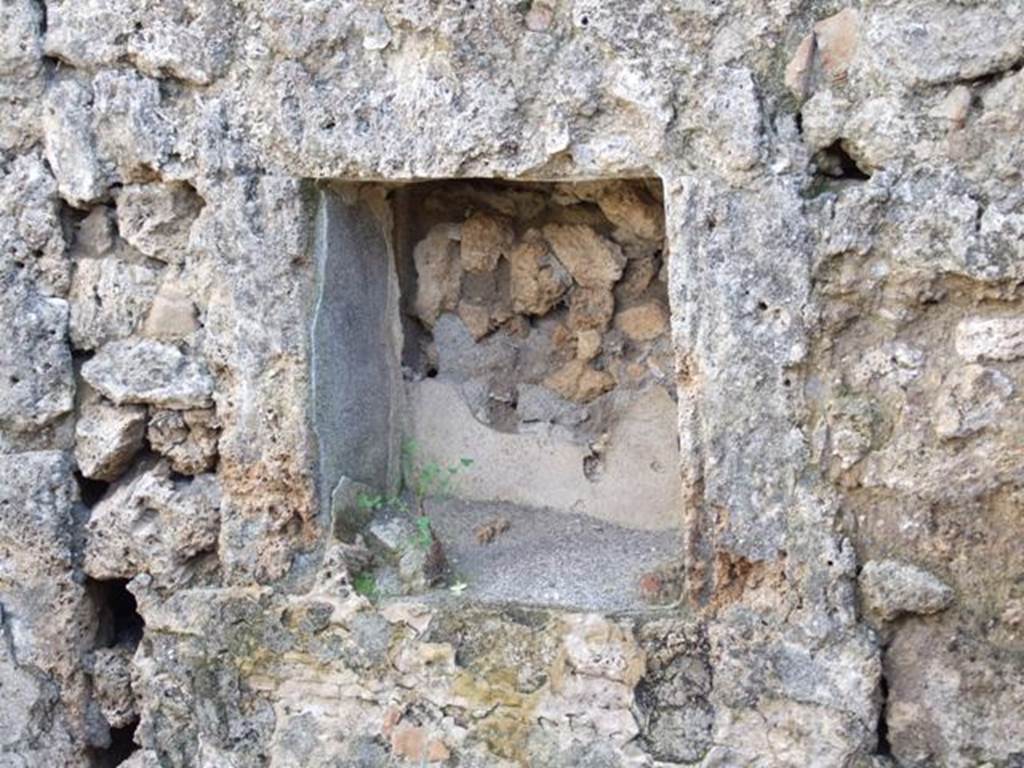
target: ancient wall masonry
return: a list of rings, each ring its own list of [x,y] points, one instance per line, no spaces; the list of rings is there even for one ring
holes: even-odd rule
[[[690,3],[655,0],[180,0],[6,0],[0,10],[0,767],[277,768],[296,766],[1015,768],[1024,764],[1024,178],[1024,4],[1019,0],[896,0]]]

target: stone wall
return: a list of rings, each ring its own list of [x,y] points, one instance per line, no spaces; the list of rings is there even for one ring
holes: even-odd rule
[[[235,1],[7,0],[0,11],[0,495],[0,764],[7,766],[575,765],[830,766],[1019,766],[1024,760],[1024,564],[1021,558],[1024,223],[1024,5],[1018,0],[897,0],[691,3],[656,0]],[[353,588],[350,548],[333,538],[321,467],[343,455],[324,451],[315,411],[318,185],[336,182],[473,178],[561,181],[658,177],[665,195],[668,293],[682,453],[685,596],[676,607],[619,616],[470,602],[456,594],[373,602]]]

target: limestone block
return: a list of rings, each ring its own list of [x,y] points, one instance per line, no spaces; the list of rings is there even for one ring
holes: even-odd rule
[[[136,708],[131,686],[131,674],[133,649],[123,645],[110,648],[97,649],[94,654],[93,671],[94,694],[104,717],[112,728],[121,728],[132,722],[137,716]]]
[[[35,285],[40,294],[62,297],[67,291],[70,279],[70,265],[65,253],[65,239],[59,216],[56,181],[48,168],[41,152],[37,151],[15,156],[11,160],[0,164],[0,274],[18,273],[26,280]]]
[[[664,212],[661,205],[635,183],[613,183],[602,186],[596,201],[602,212],[612,224],[631,237],[654,242],[662,241],[664,234]]]
[[[638,257],[629,259],[622,278],[616,286],[615,291],[616,298],[628,301],[640,298],[658,275],[659,265],[653,254]]]
[[[83,205],[107,196],[110,182],[109,169],[103,165],[97,153],[91,113],[92,92],[89,87],[69,77],[59,77],[50,86],[44,111],[42,125],[45,141],[46,155],[57,183],[60,194],[75,205]]]
[[[197,475],[213,468],[217,458],[217,444],[220,432],[220,425],[214,410],[161,410],[154,412],[150,418],[146,434],[151,448],[168,459],[173,470],[184,475]]]
[[[462,269],[467,272],[489,272],[494,270],[500,258],[508,254],[512,248],[514,233],[510,222],[503,218],[484,213],[478,212],[468,217],[462,224],[461,234],[460,255]]]
[[[102,480],[112,481],[122,474],[142,446],[146,431],[146,409],[142,406],[115,406],[97,399],[83,404],[75,428],[75,458],[80,470],[85,477]]]
[[[96,135],[97,148],[101,155],[115,167],[122,183],[152,180],[153,170],[164,171],[176,150],[176,124],[167,118],[172,109],[164,102],[158,80],[145,77],[133,71],[109,70],[98,73],[94,79],[93,124]]]
[[[135,21],[134,4],[128,0],[84,0],[74,3],[49,3],[47,7],[47,26],[45,40],[46,53],[79,68],[91,68],[115,63],[125,52],[125,43]]]
[[[588,402],[610,390],[615,386],[615,378],[606,371],[597,370],[584,360],[575,359],[570,361],[549,376],[544,381],[544,386],[552,390],[563,398],[577,402]]]
[[[570,292],[569,305],[568,327],[574,331],[594,330],[602,332],[607,328],[613,317],[615,305],[613,293],[607,287],[583,287],[577,286]]]
[[[633,341],[640,342],[652,341],[667,332],[669,320],[668,313],[663,303],[656,300],[650,300],[624,309],[618,312],[615,317],[614,325]]]
[[[584,287],[608,290],[622,275],[626,260],[621,247],[600,235],[591,228],[580,224],[549,224],[543,228],[543,235],[551,246],[560,263],[566,268],[576,283]]]
[[[546,243],[536,235],[531,238],[527,238],[510,251],[507,257],[510,265],[510,288],[513,310],[532,315],[544,315],[559,301],[571,284],[572,280],[568,273],[552,255]]]
[[[428,327],[432,327],[441,313],[455,308],[458,300],[461,282],[461,264],[458,245],[459,227],[449,224],[438,224],[414,247],[414,259],[417,275],[417,285],[415,303],[416,314]]]
[[[208,407],[212,403],[213,381],[204,364],[169,344],[147,339],[128,339],[105,344],[82,368],[82,376],[98,391],[116,404],[135,403],[149,404],[175,409],[192,409]]]
[[[1015,653],[1000,652],[970,630],[951,626],[947,623],[910,622],[898,629],[884,657],[888,696],[885,716],[889,742],[898,765],[902,767],[1012,765],[1020,751],[1020,713],[1024,704],[1024,671]]]
[[[972,435],[990,426],[996,421],[1015,389],[1011,380],[1000,371],[975,364],[971,364],[955,370],[945,379],[936,400],[934,416],[936,433],[942,438],[960,438]]]
[[[199,328],[196,316],[196,309],[187,286],[177,275],[166,277],[159,286],[142,326],[142,335],[152,338],[170,341],[182,340],[188,337]]]
[[[160,587],[179,587],[185,585],[194,574],[189,561],[199,554],[216,551],[220,521],[220,489],[216,476],[205,474],[189,480],[172,479],[169,464],[161,463],[154,466],[143,466],[131,475],[125,477],[94,507],[86,529],[87,536],[83,565],[85,572],[97,579],[132,578],[140,573],[148,573]]]
[[[807,98],[815,87],[814,79],[819,72],[828,85],[840,84],[845,78],[856,53],[859,42],[859,13],[851,8],[847,8],[816,23],[811,34],[803,38],[786,68],[785,77],[786,86],[799,98]]]
[[[4,344],[0,344],[0,428],[21,432],[41,429],[71,410],[74,392],[71,353],[67,343],[68,305],[64,300],[42,297],[22,280],[5,285],[0,294],[0,324],[5,330]]]
[[[165,262],[179,264],[184,262],[188,247],[190,229],[203,205],[202,200],[188,184],[178,182],[126,185],[118,190],[115,196],[118,223],[121,236],[142,253]]]
[[[106,342],[125,338],[135,331],[149,308],[157,289],[160,270],[136,258],[118,253],[100,258],[81,258],[76,260],[69,296],[70,308],[70,335],[73,346],[81,350],[95,350]]]
[[[884,621],[890,621],[904,614],[933,614],[943,610],[951,604],[954,596],[952,589],[928,572],[909,564],[891,560],[867,562],[863,567],[859,577],[859,586],[866,610]]]
[[[960,356],[970,362],[982,360],[1011,361],[1024,357],[1024,318],[1017,317],[984,318],[975,317],[962,320],[956,327],[955,336],[955,347]]]

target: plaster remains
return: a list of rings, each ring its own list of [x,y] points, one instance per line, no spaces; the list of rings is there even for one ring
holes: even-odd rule
[[[857,3],[648,0],[2,0],[0,17],[0,767],[255,768],[292,766],[1002,768],[1024,766],[1024,132],[1024,4],[1019,0],[863,0]]]

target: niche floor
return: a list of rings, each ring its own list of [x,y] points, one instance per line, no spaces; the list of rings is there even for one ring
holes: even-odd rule
[[[668,581],[672,576],[660,570],[678,554],[679,543],[675,537],[661,532],[629,529],[585,515],[548,508],[533,508],[499,502],[452,500],[429,503],[426,508],[452,568],[451,581],[466,584],[462,596],[487,602],[506,602],[605,611],[619,611],[672,598]]]

